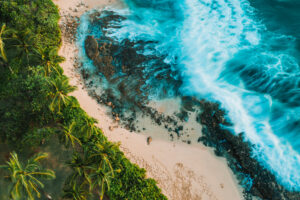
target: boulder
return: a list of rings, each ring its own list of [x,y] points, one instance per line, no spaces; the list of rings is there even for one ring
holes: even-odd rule
[[[88,57],[93,60],[94,59],[98,56],[99,56],[98,43],[96,39],[92,36],[87,36],[86,40],[85,41],[85,50]]]

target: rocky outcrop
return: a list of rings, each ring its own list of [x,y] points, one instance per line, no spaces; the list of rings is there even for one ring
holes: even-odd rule
[[[175,137],[180,138],[183,132],[183,127],[177,124],[179,117],[180,121],[187,121],[189,117],[187,111],[191,112],[202,111],[198,116],[197,121],[203,125],[203,136],[198,141],[206,145],[214,148],[216,155],[226,157],[229,165],[240,181],[245,190],[245,199],[250,199],[255,196],[261,199],[284,200],[300,200],[299,193],[288,191],[277,182],[275,176],[261,165],[256,159],[252,157],[252,145],[245,141],[242,134],[235,135],[222,127],[230,125],[225,118],[225,111],[221,110],[218,104],[197,99],[189,96],[181,97],[183,112],[179,113],[175,118],[165,117],[152,108],[147,107],[147,99],[149,94],[164,98],[170,91],[174,96],[178,95],[178,88],[182,85],[180,75],[171,67],[163,62],[164,57],[153,56],[146,56],[138,52],[143,50],[143,47],[152,41],[137,41],[133,42],[126,39],[120,42],[105,36],[107,28],[117,28],[116,21],[124,20],[124,17],[116,15],[112,12],[107,12],[102,15],[96,12],[91,18],[91,23],[95,26],[101,27],[102,36],[96,39],[92,36],[87,37],[85,43],[86,52],[89,58],[93,60],[95,66],[109,84],[109,88],[101,96],[93,95],[99,103],[103,103],[109,105],[112,109],[112,114],[115,119],[120,119],[126,122],[126,127],[131,131],[139,131],[134,124],[135,117],[137,112],[141,112],[151,117],[156,124],[164,126],[169,130],[171,139]]]
[[[89,58],[93,60],[94,59],[98,57],[99,53],[98,48],[98,44],[96,39],[92,36],[88,36],[85,41],[85,47],[86,53]]]
[[[300,192],[291,192],[287,190],[281,185],[277,181],[274,175],[267,169],[262,166],[252,155],[253,146],[244,140],[243,133],[236,135],[221,127],[230,125],[230,123],[225,120],[225,111],[220,109],[218,104],[201,100],[202,113],[198,115],[197,121],[203,125],[203,136],[199,138],[198,142],[202,142],[206,145],[214,148],[216,156],[222,156],[226,158],[230,167],[237,176],[244,189],[245,200],[250,200],[254,196],[268,200],[300,200]]]
[[[182,81],[178,77],[178,75],[170,65],[164,63],[165,56],[145,55],[141,53],[144,49],[144,47],[154,42],[151,41],[132,41],[125,39],[122,41],[115,40],[115,38],[107,36],[106,31],[110,28],[117,28],[118,21],[124,20],[124,17],[120,16],[109,11],[105,11],[101,13],[95,13],[90,16],[91,20],[90,21],[93,26],[100,27],[101,35],[100,37],[95,39],[93,36],[88,36],[85,41],[85,49],[86,53],[98,70],[105,78],[111,89],[120,94],[116,98],[122,99],[122,105],[126,102],[129,104],[133,103],[138,104],[142,102],[146,104],[148,99],[148,95],[163,97],[169,95],[169,93],[177,94]]]

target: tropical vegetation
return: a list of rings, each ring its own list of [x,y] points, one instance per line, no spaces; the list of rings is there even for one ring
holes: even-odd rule
[[[137,200],[148,199],[166,199],[157,186],[154,180],[146,178],[145,171],[129,161],[119,149],[119,145],[108,141],[101,131],[96,125],[97,121],[86,114],[80,107],[76,99],[68,94],[77,88],[70,85],[67,77],[63,75],[63,71],[59,64],[65,59],[58,55],[61,39],[58,23],[59,18],[58,9],[51,0],[0,0],[0,131],[0,160],[1,164],[0,175],[0,190],[4,194],[0,194],[0,199],[48,199],[52,196],[56,199],[102,199],[106,196],[110,199],[122,200],[123,199]],[[43,185],[54,185],[60,181],[64,182],[61,187],[61,191],[53,191]],[[66,156],[67,160],[61,159],[54,151],[68,152]],[[50,148],[57,141],[59,149]]]
[[[36,155],[29,159],[25,165],[19,161],[18,155],[14,151],[6,165],[0,166],[0,168],[7,170],[8,174],[5,178],[8,178],[11,183],[11,188],[9,189],[10,193],[10,197],[13,199],[21,199],[23,195],[28,197],[28,199],[33,200],[36,195],[39,199],[41,196],[41,192],[40,194],[39,188],[44,188],[44,184],[38,178],[47,179],[52,179],[56,177],[54,171],[48,169],[42,170],[39,162],[49,156],[45,153],[40,153]]]

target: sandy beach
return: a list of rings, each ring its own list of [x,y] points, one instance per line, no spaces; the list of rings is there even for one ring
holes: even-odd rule
[[[69,77],[71,85],[79,87],[72,95],[77,98],[81,106],[88,114],[99,121],[99,126],[103,131],[110,141],[121,142],[121,149],[132,162],[147,170],[147,176],[156,180],[163,193],[171,200],[203,200],[207,199],[212,200],[238,200],[243,199],[241,189],[238,185],[236,179],[226,163],[226,160],[215,156],[212,150],[200,144],[190,145],[179,142],[172,142],[159,137],[154,134],[152,143],[147,145],[147,138],[146,134],[138,133],[133,133],[119,126],[117,122],[110,117],[107,113],[109,108],[98,104],[93,98],[89,96],[80,75],[75,68],[75,59],[78,51],[74,43],[69,42],[68,38],[62,37],[62,46],[60,50],[60,55],[66,58],[65,62],[61,64],[64,70],[65,75]],[[89,9],[101,8],[108,5],[114,6],[119,4],[114,0],[87,0],[83,1],[73,0],[54,0],[60,9],[60,13],[63,21],[65,15],[79,16]],[[85,6],[77,7],[83,2]]]

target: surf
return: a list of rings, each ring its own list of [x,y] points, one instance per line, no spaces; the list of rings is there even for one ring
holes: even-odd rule
[[[300,141],[299,137],[300,85],[299,53],[297,36],[287,31],[274,31],[267,23],[271,20],[262,20],[258,7],[253,7],[253,1],[241,0],[172,0],[125,0],[126,9],[113,10],[127,19],[112,24],[106,31],[109,36],[120,42],[124,40],[150,42],[138,53],[146,55],[155,55],[159,57],[164,57],[164,62],[171,66],[172,70],[180,73],[172,78],[182,80],[180,95],[188,95],[220,103],[221,107],[227,111],[227,117],[233,125],[225,128],[231,130],[233,134],[244,133],[246,140],[254,144],[252,156],[278,177],[278,181],[291,190],[300,191]],[[83,16],[79,31],[79,45],[83,46],[86,30],[91,30],[95,34],[99,34],[96,27],[88,27],[87,21]],[[91,68],[92,63],[88,60],[86,66]],[[152,94],[151,98],[159,98]]]

